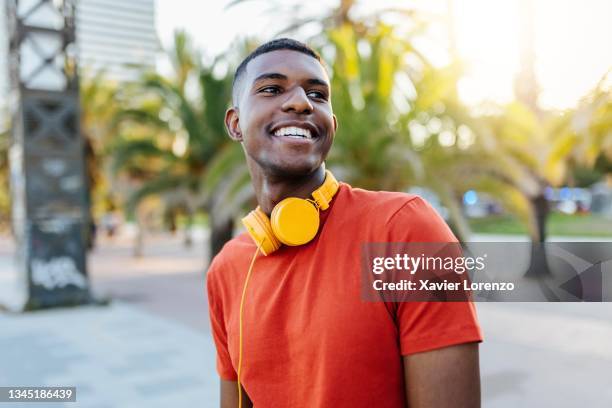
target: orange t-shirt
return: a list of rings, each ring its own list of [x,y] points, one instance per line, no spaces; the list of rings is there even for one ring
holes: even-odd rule
[[[269,256],[258,255],[249,283],[243,313],[243,357],[241,380],[244,388],[256,407],[405,407],[405,398],[402,356],[461,343],[481,341],[482,335],[472,302],[410,302],[400,303],[366,302],[361,299],[361,244],[371,242],[456,242],[456,238],[435,210],[419,197],[402,193],[365,191],[342,183],[329,209],[321,213],[321,226],[315,240],[298,247],[285,246]],[[212,333],[217,349],[217,369],[222,379],[235,381],[238,362],[238,330],[240,298],[250,261],[256,248],[249,236],[244,233],[229,242],[215,258],[208,272],[207,283]]]

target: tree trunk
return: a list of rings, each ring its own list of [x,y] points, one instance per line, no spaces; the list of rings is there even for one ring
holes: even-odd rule
[[[458,241],[462,243],[466,242],[471,237],[471,229],[464,215],[460,204],[456,198],[452,189],[446,186],[442,186],[435,190],[441,200],[441,203],[448,209],[449,215],[449,220],[448,224]]]
[[[525,274],[526,277],[545,277],[551,274],[547,261],[545,244],[546,238],[546,224],[550,210],[548,202],[542,192],[537,196],[530,199],[530,204],[532,211],[533,224],[530,229],[531,241],[531,259],[529,267]]]
[[[137,229],[137,230],[133,252],[133,256],[137,258],[141,258],[143,256],[144,236],[144,230],[143,232],[144,227],[139,223],[138,222]]]
[[[144,238],[145,231],[146,225],[145,216],[141,208],[136,208],[135,215],[135,220],[137,225],[137,229],[135,239],[133,251],[133,257],[139,258],[143,256]]]
[[[191,213],[187,215],[187,221],[185,227],[184,235],[183,244],[185,248],[192,248],[193,244],[192,226],[193,222],[193,216]]]
[[[232,219],[216,222],[215,223],[211,216],[211,227],[209,247],[210,249],[210,260],[212,260],[216,254],[218,254],[226,242],[228,242],[233,236],[234,224],[234,220]]]
[[[461,207],[452,196],[446,204],[449,211],[450,225],[451,230],[459,241],[459,242],[463,243],[469,240],[471,233],[471,229],[462,211]]]
[[[93,214],[92,201],[93,193],[96,183],[95,170],[98,165],[90,137],[85,136],[83,139],[83,145],[85,161],[85,197],[86,215],[85,228],[86,248],[89,252],[94,249],[96,234],[96,227]]]

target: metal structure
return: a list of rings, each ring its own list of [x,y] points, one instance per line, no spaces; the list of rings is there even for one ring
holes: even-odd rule
[[[76,66],[75,21],[75,0],[7,0],[7,11],[9,38],[9,64],[11,91],[9,103],[12,117],[12,136],[10,154],[13,227],[18,247],[15,290],[20,294],[8,307],[24,310],[88,303],[90,299],[89,284],[86,271],[85,244],[89,228],[83,142],[79,130],[79,90]]]

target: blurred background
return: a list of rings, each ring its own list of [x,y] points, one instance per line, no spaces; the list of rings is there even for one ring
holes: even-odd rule
[[[218,388],[204,287],[208,262],[239,229],[238,219],[256,204],[240,146],[226,136],[222,117],[230,102],[232,74],[241,60],[261,43],[283,35],[306,42],[320,52],[331,75],[333,108],[340,125],[327,165],[340,180],[366,189],[404,191],[422,195],[437,209],[462,241],[612,241],[612,3],[605,0],[534,0],[294,1],[80,0],[76,1],[0,0],[0,306],[0,386],[77,385],[78,407],[218,406]],[[608,304],[477,304],[486,339],[481,348],[483,406],[611,407],[610,367],[612,363],[612,307]],[[49,143],[28,136],[69,116],[52,116],[76,102],[74,123],[62,131],[76,133],[77,140]],[[53,181],[70,172],[77,182],[57,185],[71,194],[56,199]],[[42,35],[57,35],[64,47],[53,48]],[[28,119],[28,109],[38,112],[39,120]]]

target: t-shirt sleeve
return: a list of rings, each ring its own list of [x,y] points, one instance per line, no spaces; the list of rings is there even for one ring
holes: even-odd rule
[[[225,320],[222,298],[222,288],[218,281],[220,273],[223,273],[221,263],[218,257],[212,262],[207,273],[207,290],[209,309],[209,314],[211,326],[211,330],[217,353],[216,354],[216,365],[217,371],[221,379],[232,381],[237,381],[237,374],[234,368],[229,354],[227,330]]]
[[[470,301],[463,302],[401,302],[397,304],[396,317],[400,338],[401,355],[408,355],[464,343],[475,342],[481,342],[484,338],[479,324],[474,303]],[[445,222],[435,210],[425,201],[419,197],[414,197],[404,204],[393,216],[389,221],[390,240],[421,243],[428,242],[458,242]]]

